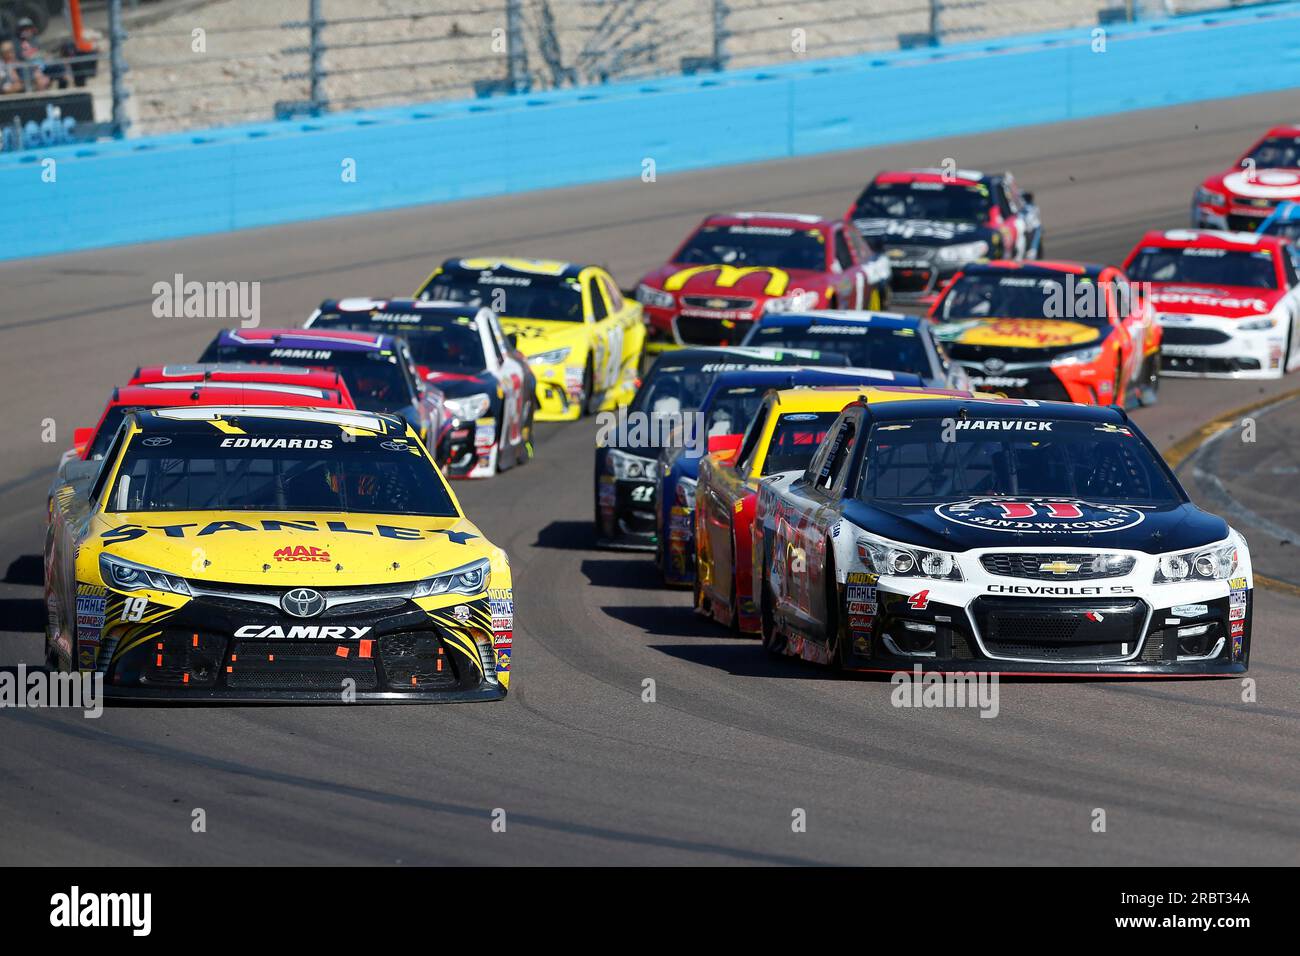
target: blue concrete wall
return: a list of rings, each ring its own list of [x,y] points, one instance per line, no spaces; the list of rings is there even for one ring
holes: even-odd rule
[[[1110,28],[1104,52],[1096,52],[1088,30],[714,74],[487,100],[444,103],[0,155],[0,259],[191,235],[603,180],[640,177],[643,159],[654,159],[659,177],[690,169],[1056,121],[1300,86],[1300,1],[1222,14]],[[356,161],[357,182],[343,182],[343,160]],[[55,159],[56,182],[43,182],[44,159]]]

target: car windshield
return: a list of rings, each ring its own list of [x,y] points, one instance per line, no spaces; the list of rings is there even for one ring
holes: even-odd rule
[[[816,413],[790,413],[781,416],[776,425],[761,470],[763,476],[789,471],[805,470],[818,445],[822,442],[829,428],[838,417],[839,412],[820,412]]]
[[[1056,273],[1046,276],[1013,275],[997,272],[974,271],[965,273],[953,283],[943,296],[935,317],[939,320],[974,318],[1063,319],[1091,324],[1107,325],[1109,305],[1121,306],[1120,302],[1108,303],[1102,297],[1108,292],[1087,275]],[[1112,295],[1118,296],[1123,291],[1117,287]]]
[[[868,500],[945,500],[972,496],[1055,496],[1156,506],[1180,503],[1180,495],[1145,443],[1128,428],[1091,421],[1029,420],[962,418],[951,428],[941,419],[877,423],[870,433],[859,497]],[[1035,427],[1007,429],[1007,425]]]
[[[829,350],[847,357],[851,367],[915,373],[924,376],[932,375],[931,364],[921,337],[914,328],[897,329],[862,325],[854,326],[828,324],[803,327],[757,326],[748,335],[744,345],[796,349]]]
[[[1300,168],[1300,139],[1293,137],[1267,137],[1254,148],[1247,158],[1253,161],[1256,168]]]
[[[704,408],[706,437],[742,434],[762,403],[764,389],[756,386],[729,386],[717,390]]]
[[[1276,266],[1269,250],[1239,251],[1220,249],[1185,247],[1181,248],[1143,247],[1126,270],[1133,281],[1160,282],[1178,282],[1199,285],[1222,285],[1273,289],[1277,287]]]
[[[452,517],[458,514],[432,464],[413,443],[386,436],[321,437],[320,431],[309,435],[284,432],[231,435],[213,429],[211,434],[152,434],[134,439],[127,448],[106,508],[110,512],[221,511],[283,511],[406,514]]]
[[[410,384],[395,354],[382,352],[340,352],[327,349],[273,348],[233,345],[213,345],[204,355],[201,361],[226,361],[315,367],[338,371],[345,381],[358,409],[370,411],[392,411],[408,406],[415,401]]]
[[[459,302],[490,308],[499,315],[506,317],[574,322],[585,321],[580,285],[576,278],[561,276],[503,274],[449,270],[436,274],[421,291],[420,298],[426,300]]]
[[[820,229],[734,225],[730,226],[704,226],[689,239],[674,259],[675,264],[694,265],[727,265],[739,268],[753,267],[824,272],[827,268],[825,241]]]
[[[360,317],[323,314],[312,323],[313,328],[336,328],[399,335],[408,342],[413,360],[419,365],[443,371],[478,372],[487,367],[480,333],[473,320],[465,317],[447,317],[413,316],[410,324],[403,324],[399,321],[375,321]]]
[[[964,222],[982,222],[987,218],[990,202],[988,190],[985,186],[950,183],[911,182],[907,183],[872,183],[859,197],[852,214],[853,218],[907,219]]]

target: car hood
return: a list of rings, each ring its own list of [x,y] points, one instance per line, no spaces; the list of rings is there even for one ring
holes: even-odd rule
[[[336,513],[212,512],[101,513],[91,527],[92,540],[107,553],[196,581],[280,586],[354,586],[412,581],[489,556],[495,551],[473,524],[464,519],[393,515],[368,515]]]
[[[484,372],[476,374],[466,374],[429,369],[421,366],[418,371],[424,380],[434,385],[448,398],[457,398],[484,392],[490,395],[495,392],[496,384],[489,375]]]
[[[748,267],[738,268],[721,264],[709,265],[668,264],[649,274],[643,281],[647,284],[677,294],[757,298],[780,297],[800,289],[809,290],[827,280],[824,272],[812,270]]]
[[[1081,547],[1139,551],[1154,554],[1200,547],[1225,539],[1229,529],[1223,518],[1206,513],[1189,503],[1140,508],[1109,502],[1090,502],[1077,498],[974,497],[957,501],[900,502],[856,501],[845,507],[844,517],[859,527],[889,539],[931,549],[958,552],[979,548]],[[1055,517],[1048,503],[1056,506],[1063,516]]]
[[[853,224],[864,237],[880,239],[884,245],[943,246],[953,244],[972,242],[987,238],[992,231],[980,223],[917,219],[895,219],[876,217],[863,217],[853,219]]]
[[[938,324],[934,330],[936,338],[955,346],[969,346],[1003,348],[1057,350],[1065,348],[1081,348],[1103,339],[1103,330],[1097,327],[1066,320],[1042,319],[988,318],[984,319],[960,319]]]
[[[1247,169],[1235,167],[1222,173],[1209,177],[1203,184],[1205,188],[1226,193],[1238,199],[1251,200],[1265,200],[1271,203],[1286,200],[1300,200],[1300,170],[1292,169],[1256,168],[1252,176]]]
[[[586,334],[585,323],[556,320],[545,320],[502,316],[499,322],[506,333],[516,335],[516,346],[526,357],[563,347],[572,347],[584,341]]]
[[[1285,295],[1285,291],[1248,287],[1191,285],[1180,283],[1152,283],[1151,300],[1154,308],[1161,314],[1175,314],[1188,312],[1225,318],[1252,318],[1269,313]]]

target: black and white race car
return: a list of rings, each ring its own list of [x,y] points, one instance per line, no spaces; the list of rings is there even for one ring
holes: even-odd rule
[[[533,421],[536,408],[536,379],[524,358],[501,328],[495,313],[489,308],[452,302],[403,299],[349,298],[325,301],[306,321],[306,328],[329,328],[393,334],[407,341],[418,375],[446,395],[445,403],[458,420],[453,436],[465,453],[443,466],[448,477],[486,477],[531,458]]]
[[[753,529],[754,580],[764,643],[768,650],[854,670],[903,670],[1145,676],[1205,676],[1243,673],[1249,662],[1253,582],[1247,542],[1223,519],[1196,508],[1150,442],[1119,409],[1016,399],[918,397],[906,400],[877,389],[844,409],[806,470],[771,476],[760,487]]]
[[[1042,224],[1032,193],[1021,192],[1010,173],[988,174],[970,170],[936,168],[881,172],[866,186],[846,215],[869,245],[885,252],[891,267],[890,291],[895,302],[932,303],[945,284],[966,264],[981,259],[1037,259],[1042,255]]]

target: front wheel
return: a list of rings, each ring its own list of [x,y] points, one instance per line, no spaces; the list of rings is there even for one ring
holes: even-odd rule
[[[779,657],[784,654],[786,645],[785,638],[777,633],[773,611],[774,599],[767,581],[765,560],[763,566],[758,569],[761,581],[760,632],[762,645],[767,654],[773,657]]]

